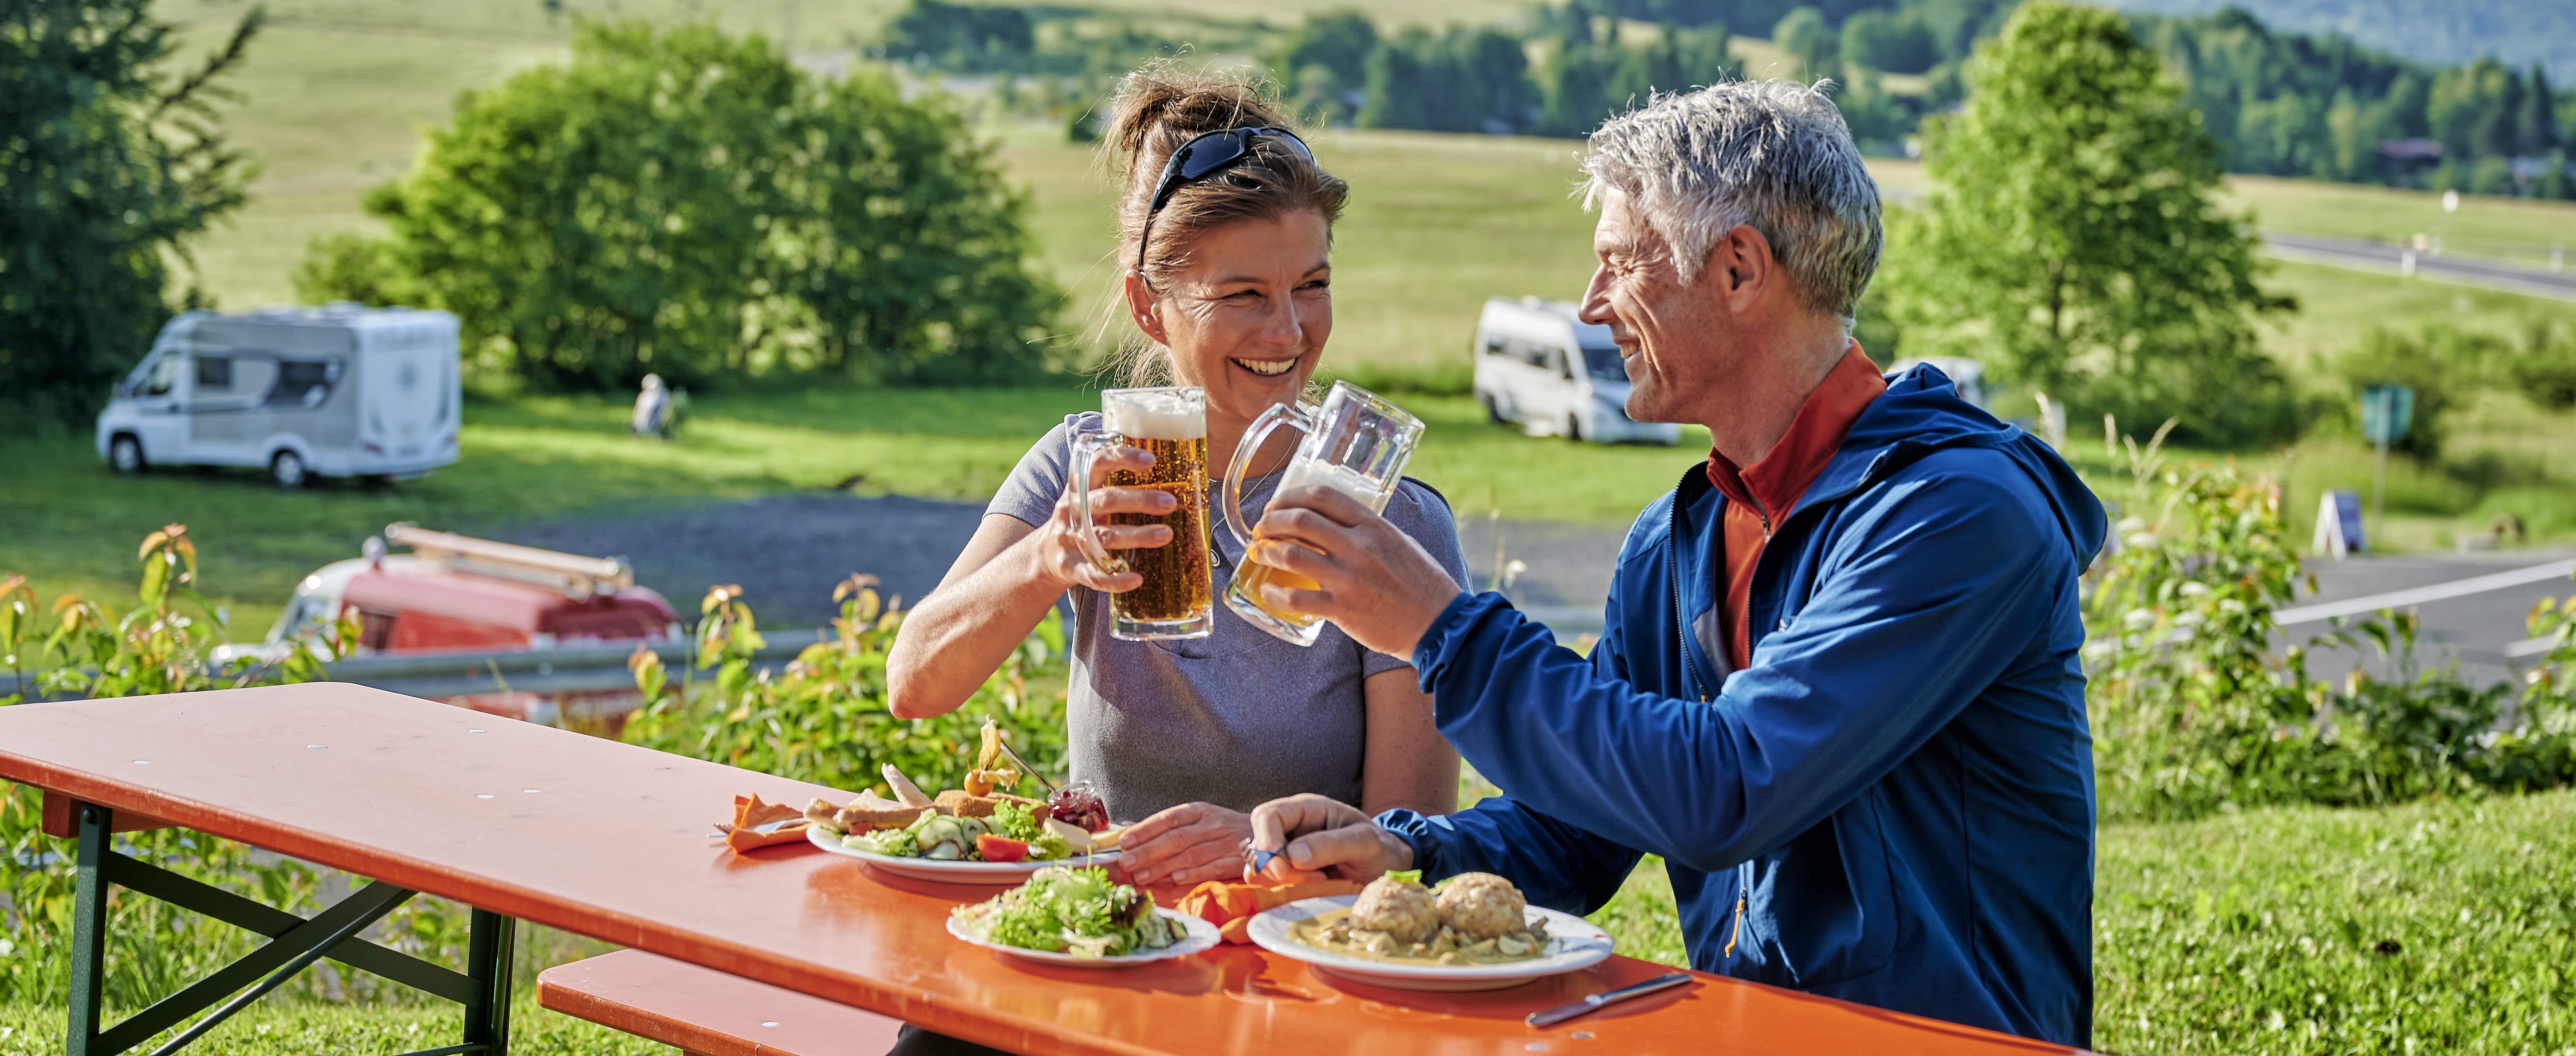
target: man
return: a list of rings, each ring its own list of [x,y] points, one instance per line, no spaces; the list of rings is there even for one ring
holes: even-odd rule
[[[1585,163],[1598,263],[1581,315],[1611,328],[1632,381],[1631,418],[1705,424],[1715,450],[1637,520],[1619,557],[1601,639],[1587,658],[1560,647],[1496,595],[1465,595],[1407,538],[1354,502],[1321,488],[1281,495],[1261,523],[1261,559],[1315,580],[1316,591],[1269,587],[1271,604],[1327,616],[1369,648],[1413,659],[1443,735],[1508,794],[1446,819],[1393,810],[1373,820],[1316,796],[1277,801],[1256,812],[1254,847],[1286,850],[1290,865],[1356,877],[1415,867],[1431,878],[1480,870],[1507,876],[1537,904],[1587,914],[1607,902],[1644,852],[1666,859],[1693,965],[1706,971],[2082,1047],[2089,1042],[2093,791],[2076,582],[2104,537],[2101,506],[2046,445],[1983,414],[1927,366],[1884,380],[1848,333],[1881,244],[1878,194],[1831,102],[1807,86],[1749,81],[1658,99],[1593,134]]]

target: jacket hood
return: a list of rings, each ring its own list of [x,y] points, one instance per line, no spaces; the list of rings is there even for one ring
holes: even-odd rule
[[[1841,448],[1800,501],[1800,508],[1838,498],[1884,478],[1935,451],[1966,447],[1990,448],[2006,455],[2047,497],[2080,567],[2089,566],[2104,541],[2108,521],[2101,503],[2069,464],[2044,442],[1996,418],[1961,397],[1951,379],[1927,362],[1889,377],[1889,388],[1869,404],[1847,433]]]

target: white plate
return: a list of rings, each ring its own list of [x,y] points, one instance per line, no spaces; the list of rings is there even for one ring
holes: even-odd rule
[[[990,942],[974,936],[953,913],[948,919],[947,930],[953,936],[971,945],[1047,964],[1087,968],[1110,968],[1137,965],[1199,953],[1212,948],[1222,940],[1217,926],[1195,916],[1156,906],[1157,915],[1182,923],[1187,933],[1182,939],[1169,946],[1148,953],[1097,957],[1079,957],[1067,952],[1041,951]]]
[[[1266,950],[1306,963],[1321,971],[1371,985],[1399,989],[1452,992],[1503,989],[1545,977],[1586,968],[1605,960],[1613,951],[1614,942],[1606,932],[1579,917],[1540,907],[1527,909],[1529,920],[1544,923],[1551,938],[1540,957],[1502,964],[1456,965],[1418,964],[1357,958],[1309,946],[1292,938],[1289,926],[1332,911],[1350,908],[1358,899],[1357,894],[1300,900],[1256,915],[1248,925],[1249,938]]]
[[[1104,865],[1117,859],[1121,852],[1113,850],[1061,859],[1007,863],[938,860],[892,856],[857,850],[840,845],[838,837],[819,827],[809,826],[806,831],[808,842],[831,853],[860,860],[894,875],[937,882],[990,885],[1011,885],[1023,882],[1040,869],[1052,866],[1082,867]]]

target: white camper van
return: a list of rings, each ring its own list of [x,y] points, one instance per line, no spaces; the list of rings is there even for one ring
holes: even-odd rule
[[[280,488],[299,488],[313,476],[414,477],[457,460],[461,409],[457,318],[445,312],[335,304],[322,309],[273,309],[237,316],[195,310],[172,319],[97,420],[96,449],[118,473],[136,473],[155,465],[216,465],[266,468]]]
[[[1518,300],[1492,298],[1485,305],[1476,335],[1474,381],[1476,397],[1494,422],[1518,421],[1530,435],[1550,435],[1601,443],[1644,442],[1671,445],[1679,440],[1680,427],[1669,423],[1637,423],[1628,419],[1623,408],[1631,386],[1607,327],[1578,321],[1576,304],[1528,297]]]
[[[1891,375],[1900,373],[1918,364],[1930,364],[1950,379],[1962,399],[1982,409],[1991,411],[1990,401],[1993,395],[1984,383],[1982,366],[1978,361],[1962,357],[1923,357],[1897,360],[1886,372]]]

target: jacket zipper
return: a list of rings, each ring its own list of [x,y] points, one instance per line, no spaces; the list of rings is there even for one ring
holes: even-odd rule
[[[1668,590],[1676,621],[1676,634],[1684,675],[1691,689],[1698,692],[1703,704],[1712,698],[1699,684],[1695,667],[1690,661],[1690,624],[1680,590],[1679,569],[1680,561],[1679,510],[1682,504],[1681,486],[1688,483],[1687,474],[1676,490],[1671,508],[1668,512],[1667,545]],[[1749,898],[1750,862],[1739,868],[1737,876],[1739,892],[1734,911],[1730,938],[1720,955],[1730,960],[1741,939]],[[1766,548],[1771,535],[1767,513],[1756,501],[1756,509],[1763,512]],[[1706,473],[1705,463],[1693,472]]]

